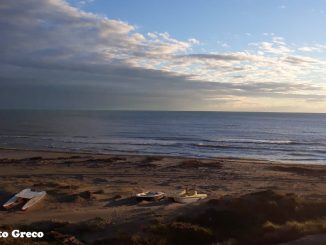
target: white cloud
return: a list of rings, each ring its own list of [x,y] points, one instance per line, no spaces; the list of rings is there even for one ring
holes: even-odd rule
[[[189,40],[188,38],[188,42],[192,43],[190,44],[196,45],[200,44],[200,41],[194,38],[190,38]]]
[[[307,52],[320,51],[320,49],[316,47],[310,47],[304,46],[306,47],[301,47],[297,49],[300,51]]]
[[[265,41],[249,44],[248,49],[230,52],[194,53],[192,47],[203,43],[195,38],[181,40],[171,37],[169,33],[150,32],[146,34],[141,34],[135,25],[83,11],[62,0],[20,0],[0,2],[0,48],[1,52],[0,61],[4,67],[12,68],[2,71],[2,76],[18,79],[17,70],[11,67],[19,67],[21,74],[23,69],[31,79],[41,78],[45,80],[52,80],[44,74],[44,69],[55,74],[67,83],[88,78],[89,84],[108,83],[112,90],[129,91],[129,95],[145,93],[150,97],[151,93],[160,97],[165,90],[170,92],[163,95],[171,102],[171,96],[176,94],[186,96],[182,100],[194,96],[199,104],[218,100],[213,98],[220,98],[220,102],[228,98],[236,103],[238,97],[243,101],[250,101],[250,98],[276,98],[320,100],[325,96],[325,61],[320,58],[299,55],[296,51],[307,52],[316,51],[323,52],[326,46],[321,44],[299,47],[294,47],[273,33],[263,33]],[[222,47],[229,47],[228,43],[220,43]],[[65,76],[58,75],[56,71],[61,71]],[[16,72],[9,73],[10,69]]]
[[[95,1],[96,0],[80,0],[76,3],[83,5],[91,3]]]
[[[305,52],[322,52],[326,50],[326,45],[318,44],[317,44],[310,46],[306,46],[300,47],[299,46],[298,51]]]

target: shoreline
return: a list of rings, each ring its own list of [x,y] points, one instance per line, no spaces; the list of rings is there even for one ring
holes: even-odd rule
[[[168,222],[191,210],[206,210],[208,203],[221,203],[221,200],[234,200],[257,193],[266,193],[273,198],[274,192],[282,198],[290,193],[309,201],[326,201],[326,166],[309,164],[286,164],[279,162],[254,159],[224,158],[208,158],[204,159],[166,156],[132,155],[95,154],[87,153],[42,151],[7,149],[0,149],[0,199],[1,205],[14,194],[23,189],[28,187],[48,193],[44,201],[34,208],[23,212],[18,209],[9,212],[0,207],[0,228],[7,225],[36,227],[43,222],[67,224],[78,227],[83,224],[100,220],[105,223],[106,231],[102,236],[92,229],[84,235],[76,233],[77,238],[91,243],[99,239],[113,239],[117,232],[129,235],[140,233],[153,222],[157,220]],[[187,188],[196,188],[201,193],[208,194],[208,198],[193,204],[187,205],[172,202],[167,199],[156,203],[146,202],[135,202],[135,194],[145,191],[162,191],[167,194]]]
[[[302,166],[314,166],[314,165],[318,166],[322,166],[326,165],[326,159],[325,163],[307,162],[296,161],[276,160],[269,160],[261,158],[240,157],[228,156],[216,156],[208,157],[186,156],[174,155],[154,154],[138,153],[140,154],[134,153],[127,154],[113,153],[102,153],[86,151],[76,151],[66,150],[68,151],[60,150],[38,149],[20,148],[8,147],[0,147],[0,160],[2,157],[3,152],[9,151],[12,152],[12,156],[14,156],[18,153],[30,153],[31,155],[39,153],[42,154],[62,154],[77,155],[100,156],[111,156],[134,157],[140,156],[151,157],[162,157],[166,158],[187,159],[193,159],[210,160],[219,159],[247,161],[261,162],[273,164],[295,165]]]

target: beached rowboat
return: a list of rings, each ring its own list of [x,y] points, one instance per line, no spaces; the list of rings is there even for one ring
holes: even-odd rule
[[[198,194],[197,191],[190,191],[184,190],[178,193],[171,197],[173,198],[175,202],[184,203],[192,203],[200,200],[203,199],[207,198],[207,194]]]
[[[163,199],[165,197],[165,193],[163,192],[145,192],[141,193],[138,193],[136,196],[137,200],[140,201],[146,200],[147,201],[155,201]]]
[[[33,191],[30,189],[25,189],[15,195],[6,202],[3,206],[4,208],[9,209],[21,204],[25,201],[27,201],[23,207],[22,206],[22,210],[26,210],[32,207],[42,200],[46,195],[46,193],[45,191],[37,192]]]

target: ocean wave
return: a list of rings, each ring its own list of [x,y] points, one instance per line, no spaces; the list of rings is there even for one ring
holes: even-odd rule
[[[259,139],[220,139],[222,140],[217,140],[217,142],[221,142],[238,143],[243,143],[260,144],[297,144],[300,142],[296,142],[292,140],[277,140]]]
[[[205,148],[210,149],[220,149],[223,151],[227,150],[231,150],[232,151],[237,150],[241,153],[242,151],[261,152],[263,151],[267,154],[271,154],[271,152],[273,152],[278,153],[283,152],[290,155],[295,154],[300,151],[300,154],[309,154],[313,155],[320,154],[326,154],[326,149],[324,150],[315,149],[315,150],[311,149],[298,147],[291,147],[289,146],[287,147],[275,145],[272,147],[267,147],[269,146],[265,144],[257,145],[258,144],[253,145],[241,144],[237,145],[227,144],[204,144],[198,143],[200,144],[190,144],[194,147],[197,148],[197,147],[205,149]]]
[[[36,135],[0,135],[0,138],[7,138],[11,139],[9,138],[16,139],[25,139],[42,140],[55,140],[60,137],[62,136],[54,136],[50,135],[52,136]]]
[[[179,142],[163,141],[148,141],[128,140],[101,140],[95,140],[97,139],[92,140],[88,140],[82,141],[83,140],[65,139],[60,139],[56,141],[58,142],[68,144],[80,144],[99,145],[107,146],[110,145],[118,145],[129,146],[127,145],[134,146],[132,145],[141,146],[163,146],[161,147],[168,146],[180,146],[183,144]]]
[[[22,135],[0,135],[0,138],[30,138],[30,136]]]
[[[201,147],[206,148],[204,147],[211,148],[230,148],[249,149],[271,149],[269,148],[262,147],[265,145],[267,145],[271,144],[276,146],[279,145],[291,145],[292,143],[283,142],[281,143],[276,143],[275,141],[271,142],[272,141],[267,142],[263,141],[264,142],[242,141],[243,142],[235,141],[236,142],[230,141],[218,141],[220,142],[208,143],[202,143],[204,142],[197,143],[193,143],[190,145],[197,147]],[[251,145],[253,146],[248,146]]]

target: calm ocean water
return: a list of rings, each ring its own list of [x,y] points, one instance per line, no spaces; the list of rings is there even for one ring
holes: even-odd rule
[[[277,160],[322,163],[326,163],[326,114],[301,114],[267,113],[189,112],[133,112],[111,111],[0,111],[0,147],[7,148],[17,148],[83,151],[101,153],[144,154],[158,154],[180,156],[194,156],[201,157],[220,156],[243,157]]]

